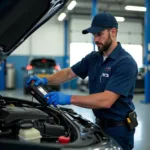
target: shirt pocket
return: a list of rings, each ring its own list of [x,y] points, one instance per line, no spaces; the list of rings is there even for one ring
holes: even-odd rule
[[[110,77],[110,74],[108,73],[103,73],[100,75],[100,79],[99,79],[101,84],[102,84],[106,85]]]

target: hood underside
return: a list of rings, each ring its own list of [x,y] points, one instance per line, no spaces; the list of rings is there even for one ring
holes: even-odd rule
[[[0,3],[0,61],[2,61],[16,49],[20,44],[36,30],[53,16],[66,4],[68,0],[1,0]]]

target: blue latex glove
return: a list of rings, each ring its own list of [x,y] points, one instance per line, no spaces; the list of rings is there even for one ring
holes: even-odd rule
[[[47,94],[43,97],[48,99],[47,102],[50,106],[51,104],[54,105],[55,108],[57,105],[64,105],[71,104],[71,95],[67,95],[60,92],[51,92]]]
[[[40,78],[36,76],[33,76],[29,78],[26,83],[26,87],[28,87],[28,86],[32,80],[36,81],[34,83],[35,86],[42,85],[47,85],[48,83],[48,79],[44,77],[45,78]]]

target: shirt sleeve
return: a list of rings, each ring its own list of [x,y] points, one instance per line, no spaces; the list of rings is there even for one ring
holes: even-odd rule
[[[106,86],[105,90],[111,91],[113,92],[124,96],[127,97],[131,89],[134,87],[137,76],[138,71],[137,70],[137,64],[135,62],[129,61],[123,61],[121,62],[120,62],[118,66],[117,65],[114,71],[113,71],[111,76]]]
[[[75,74],[83,79],[87,77],[88,73],[89,65],[90,58],[91,60],[92,53],[91,53],[87,55],[83,58],[83,59],[71,67],[72,70]]]

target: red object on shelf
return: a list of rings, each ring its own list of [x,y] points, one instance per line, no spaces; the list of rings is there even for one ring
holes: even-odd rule
[[[59,143],[66,144],[70,142],[70,137],[61,136],[59,137],[58,138]]]

